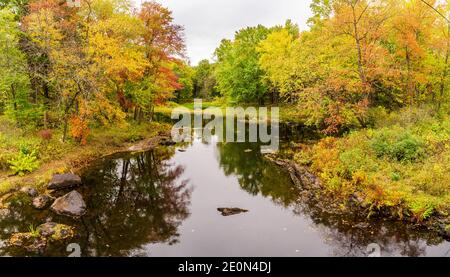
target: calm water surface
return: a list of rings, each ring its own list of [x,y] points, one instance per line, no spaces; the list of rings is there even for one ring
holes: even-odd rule
[[[376,220],[368,221],[355,215],[333,215],[312,200],[305,200],[298,188],[294,187],[286,173],[262,158],[259,145],[255,143],[204,143],[198,140],[183,147],[161,147],[141,154],[120,154],[100,160],[85,171],[83,178],[85,185],[77,190],[83,194],[88,207],[88,214],[79,220],[56,216],[48,211],[37,211],[30,207],[29,199],[21,198],[13,201],[10,215],[3,216],[0,222],[0,238],[4,241],[15,231],[28,231],[30,224],[37,226],[50,217],[53,221],[75,226],[78,236],[71,241],[80,244],[83,256],[367,256],[367,246],[372,243],[380,244],[382,256],[449,256],[450,243],[443,240],[434,234],[402,224]],[[216,210],[220,207],[237,207],[249,210],[248,213],[225,217]],[[44,255],[67,256],[66,245],[53,245]],[[30,255],[3,246],[0,250],[1,255]]]

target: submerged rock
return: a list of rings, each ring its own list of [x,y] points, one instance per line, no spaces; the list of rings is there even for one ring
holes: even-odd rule
[[[241,213],[245,213],[249,211],[248,210],[237,208],[219,208],[217,209],[220,213],[221,211],[222,216],[227,216],[236,215]]]
[[[81,180],[80,176],[74,174],[68,173],[66,174],[58,174],[54,175],[52,179],[49,183],[47,187],[48,189],[53,190],[62,190],[79,186],[82,184],[82,180]]]
[[[46,195],[41,195],[36,197],[35,197],[32,202],[32,205],[37,209],[45,209],[50,206],[51,203],[53,199],[50,196]]]
[[[58,214],[63,215],[74,217],[79,217],[85,214],[86,210],[86,205],[83,199],[81,194],[76,191],[73,191],[63,196],[58,198],[57,198],[51,207],[51,210]]]
[[[27,186],[20,188],[20,192],[24,193],[30,196],[31,197],[36,197],[38,195],[38,191],[34,188]]]

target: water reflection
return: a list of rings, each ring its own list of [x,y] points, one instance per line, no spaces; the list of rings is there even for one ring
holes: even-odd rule
[[[83,195],[88,207],[88,214],[79,220],[57,216],[49,211],[38,211],[32,208],[30,199],[22,195],[11,199],[11,210],[6,213],[0,211],[0,239],[4,241],[14,232],[27,232],[30,225],[37,226],[48,220],[75,226],[78,236],[70,242],[80,243],[84,256],[234,256],[367,256],[367,245],[375,243],[381,246],[383,256],[446,256],[450,244],[435,234],[410,224],[373,218],[369,220],[358,213],[340,213],[340,207],[330,204],[322,197],[293,186],[288,174],[262,157],[259,143],[219,143],[213,139],[209,144],[196,139],[192,143],[183,145],[186,151],[180,152],[173,147],[163,147],[139,154],[123,153],[100,160],[83,173],[84,186],[77,190]],[[248,213],[224,218],[217,211],[218,207],[227,204],[249,209]],[[54,245],[44,253],[49,256],[67,256],[66,245]],[[2,247],[0,243],[0,255],[24,256],[30,254],[17,249]]]
[[[227,176],[231,175],[236,176],[241,188],[252,195],[256,195],[260,193],[265,197],[271,197],[275,203],[287,207],[297,199],[299,194],[299,189],[293,186],[288,175],[277,167],[271,164],[263,158],[258,144],[244,143],[221,143],[217,145],[218,151],[218,159],[221,167]]]
[[[63,217],[55,216],[47,212],[37,212],[22,203],[12,203],[11,208],[14,211],[8,219],[1,221],[1,227],[17,231],[28,231],[24,223],[36,226],[45,222],[46,218],[51,217],[55,221],[75,226],[79,237],[73,240],[81,245],[83,255],[94,256],[126,256],[137,250],[146,243],[161,242],[172,244],[177,243],[179,235],[177,231],[181,222],[189,216],[189,205],[191,191],[186,180],[179,179],[185,169],[181,166],[172,164],[167,161],[174,153],[174,149],[164,148],[159,148],[145,153],[133,155],[129,154],[110,157],[100,161],[86,172],[83,181],[85,185],[78,190],[83,194],[89,212],[80,220],[73,220]],[[66,255],[64,246],[48,250],[45,255]],[[7,249],[3,254],[22,255],[15,249]]]

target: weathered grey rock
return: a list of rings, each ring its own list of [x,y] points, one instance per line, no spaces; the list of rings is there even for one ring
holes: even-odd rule
[[[54,175],[52,179],[49,183],[47,187],[48,189],[53,190],[62,190],[70,188],[73,188],[81,185],[82,183],[80,176],[74,174],[68,173],[66,174],[58,174]]]
[[[32,202],[32,205],[37,209],[45,209],[49,207],[53,199],[50,196],[46,195],[42,195],[35,197]]]
[[[248,210],[237,208],[219,208],[217,209],[220,213],[221,211],[222,216],[227,216],[236,215],[241,213],[245,213],[249,211]]]
[[[22,192],[30,196],[31,197],[36,197],[38,195],[38,191],[34,188],[27,186],[20,188],[20,192]]]
[[[58,214],[63,215],[74,217],[79,217],[85,214],[86,210],[86,206],[81,194],[76,191],[73,191],[63,196],[58,198],[57,198],[51,206],[51,210]]]

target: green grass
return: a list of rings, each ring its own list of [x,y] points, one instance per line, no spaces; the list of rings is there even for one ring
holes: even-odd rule
[[[36,187],[43,186],[51,177],[55,173],[59,173],[66,172],[83,163],[97,157],[119,150],[128,144],[132,144],[143,139],[155,136],[160,132],[168,130],[169,126],[158,123],[144,123],[140,124],[134,123],[104,127],[92,127],[90,134],[88,138],[87,145],[81,145],[76,141],[69,139],[65,142],[61,141],[62,134],[61,130],[56,129],[52,131],[53,136],[49,139],[42,138],[36,130],[29,130],[18,128],[5,117],[0,115],[0,195],[8,192],[12,189],[23,184],[23,180],[26,180]]]

